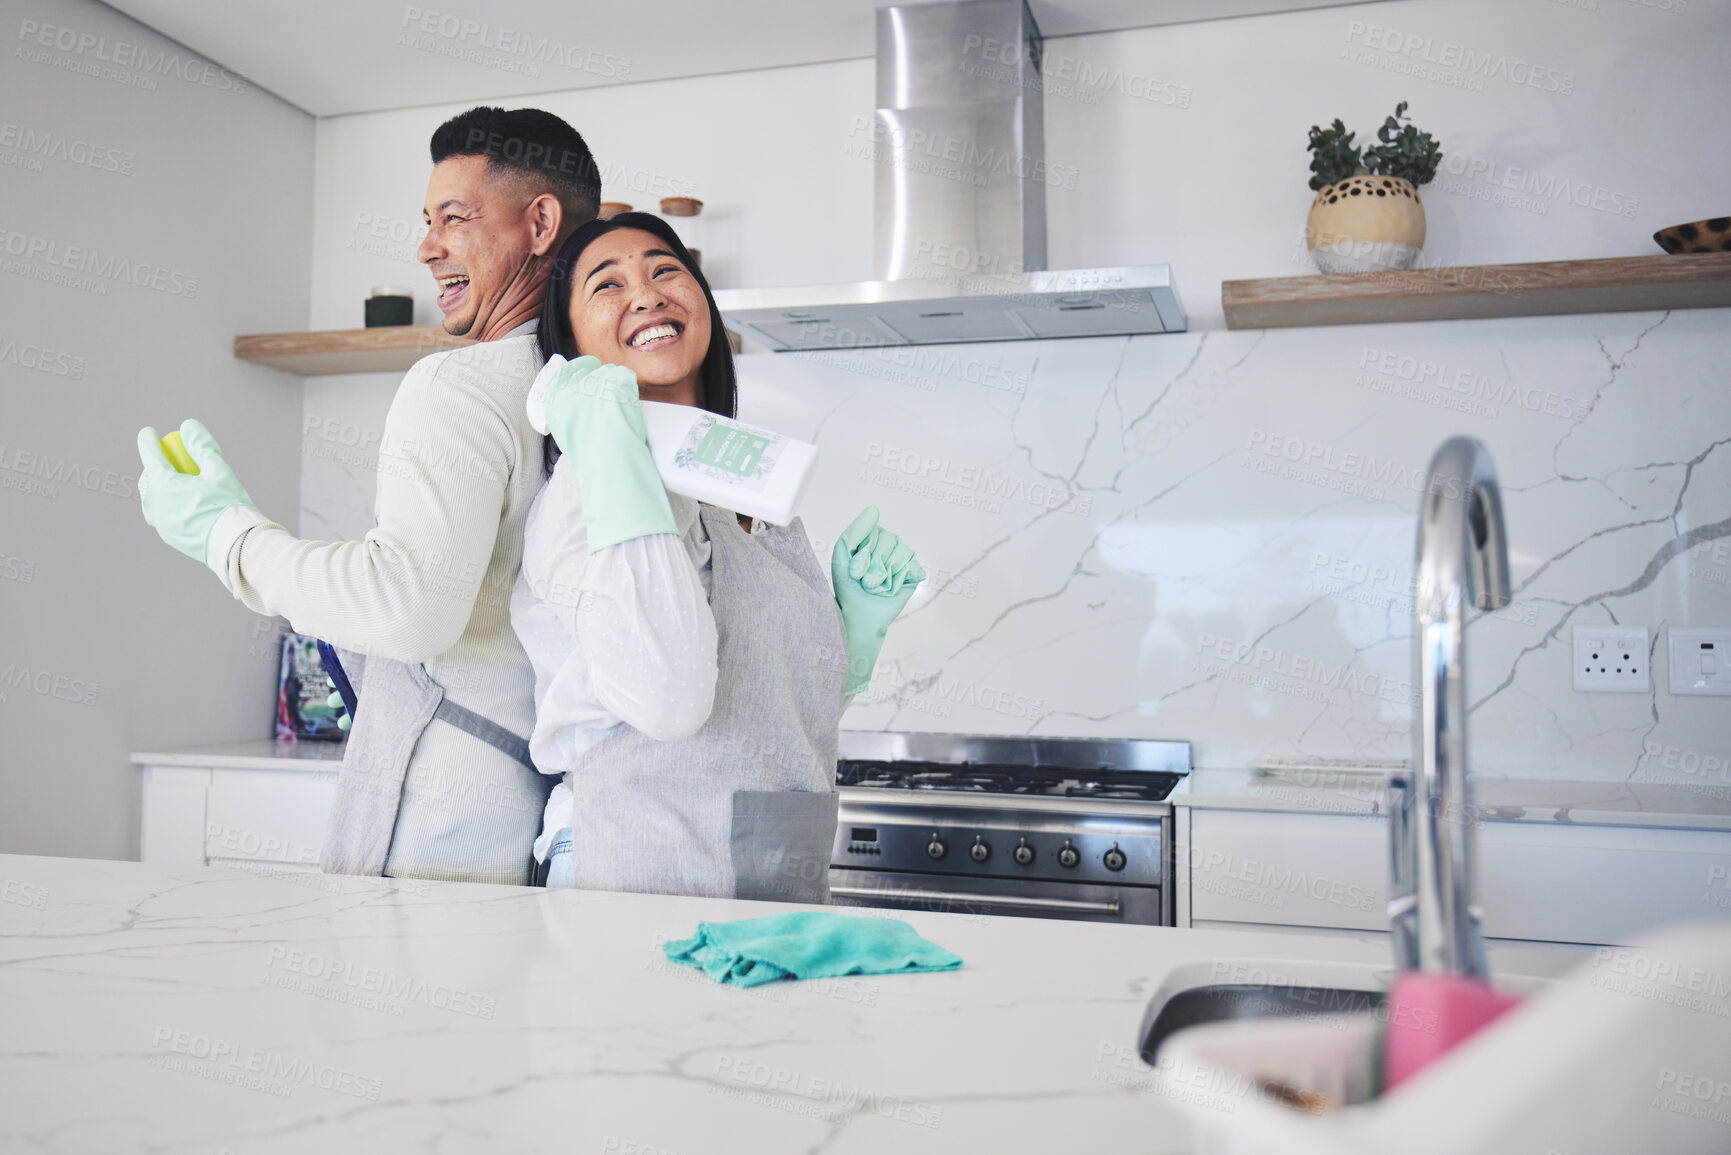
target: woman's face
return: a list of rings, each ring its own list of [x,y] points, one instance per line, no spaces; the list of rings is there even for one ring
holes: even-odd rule
[[[601,235],[577,256],[569,316],[579,353],[633,370],[643,399],[697,405],[700,368],[711,343],[711,320],[706,296],[696,280],[656,236],[640,229],[621,228]]]

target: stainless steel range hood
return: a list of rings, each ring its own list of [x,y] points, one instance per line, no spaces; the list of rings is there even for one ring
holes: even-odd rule
[[[1046,164],[1043,148],[1042,41],[1024,0],[963,0],[883,8],[877,11],[877,103],[876,115],[858,144],[875,166],[875,280],[850,284],[755,290],[718,290],[715,295],[729,327],[777,351],[1177,332],[1187,327],[1166,265],[1046,271],[1045,189],[1071,180],[1075,174]]]

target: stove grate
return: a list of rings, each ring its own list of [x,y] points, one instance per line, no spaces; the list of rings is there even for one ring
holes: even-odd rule
[[[840,761],[837,767],[838,786],[874,788],[1140,801],[1163,801],[1181,781],[1181,776],[1170,772],[1121,770],[908,762]]]

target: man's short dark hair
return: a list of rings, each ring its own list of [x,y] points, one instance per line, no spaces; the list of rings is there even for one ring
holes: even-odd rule
[[[490,166],[528,177],[540,191],[552,192],[561,203],[568,227],[597,217],[602,183],[595,160],[581,135],[563,119],[543,110],[528,108],[509,110],[482,105],[455,116],[436,129],[430,140],[431,159],[435,165],[450,157],[485,156]]]

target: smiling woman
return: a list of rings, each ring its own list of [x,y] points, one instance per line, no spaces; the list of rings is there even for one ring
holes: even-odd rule
[[[578,268],[573,279],[573,295],[581,306],[572,319],[578,347],[608,363],[622,364],[634,371],[645,399],[694,404],[698,389],[698,369],[709,345],[712,329],[705,296],[684,261],[652,233],[625,226],[595,239],[583,253],[583,263],[597,262],[589,269]]]
[[[840,717],[849,696],[864,688],[886,629],[924,576],[908,547],[878,525],[872,508],[840,535],[828,582],[798,519],[779,527],[665,491],[645,441],[642,399],[694,406],[731,418],[736,394],[731,352],[708,285],[671,228],[657,217],[632,213],[583,225],[561,246],[537,334],[546,358],[562,357],[545,392],[546,425],[563,452],[529,516],[522,574],[512,599],[512,622],[535,668],[537,712],[529,753],[539,771],[562,778],[549,800],[535,854],[549,864],[548,886],[813,902],[825,901],[836,814],[834,771]]]
[[[587,354],[634,371],[642,399],[692,405],[729,418],[736,415],[736,378],[722,320],[703,275],[672,228],[657,216],[634,212],[588,222],[574,231],[561,247],[547,288],[538,335],[543,356]]]

